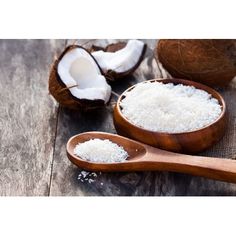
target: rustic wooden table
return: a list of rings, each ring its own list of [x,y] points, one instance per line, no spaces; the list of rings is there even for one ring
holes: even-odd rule
[[[74,195],[78,196],[105,195],[119,196],[130,195],[142,196],[155,195],[236,195],[236,185],[177,173],[159,172],[111,173],[100,173],[92,184],[78,179],[81,174],[81,170],[69,162],[66,155],[65,145],[70,136],[86,131],[97,130],[115,133],[112,118],[113,106],[117,98],[114,94],[120,94],[128,87],[138,82],[159,77],[164,79],[169,76],[161,66],[154,61],[153,54],[153,49],[157,40],[144,40],[148,45],[146,55],[141,65],[131,77],[112,85],[114,92],[111,103],[102,110],[85,114],[68,110],[60,107],[48,93],[48,78],[50,65],[56,53],[60,53],[67,44],[73,41],[69,40],[0,40],[0,47],[0,145],[0,195],[5,196],[65,196]],[[230,115],[228,131],[221,141],[209,150],[201,155],[216,156],[236,159],[236,82],[235,80],[226,88],[220,90],[226,101]],[[87,46],[94,44],[103,46],[116,40],[80,40],[80,44]]]

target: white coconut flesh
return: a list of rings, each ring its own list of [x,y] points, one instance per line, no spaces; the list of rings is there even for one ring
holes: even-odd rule
[[[102,75],[100,70],[94,59],[92,57],[89,52],[88,52],[82,48],[75,48],[66,53],[62,58],[58,64],[58,74],[63,83],[66,85],[73,96],[79,99],[95,100],[99,99],[100,100],[104,100],[104,104],[108,102],[111,94],[111,87],[107,83],[105,77]],[[70,88],[70,87],[76,85],[78,86]]]
[[[105,71],[111,70],[116,72],[117,73],[122,73],[128,71],[136,66],[139,61],[141,56],[142,56],[143,50],[143,49],[145,45],[142,41],[138,40],[129,40],[125,47],[115,52],[105,52],[101,50],[93,52],[92,54],[104,72]]]

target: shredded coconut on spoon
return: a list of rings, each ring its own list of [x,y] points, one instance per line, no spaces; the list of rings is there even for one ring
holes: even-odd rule
[[[104,140],[95,138],[97,139],[90,139],[90,140],[83,143],[79,143],[75,148],[74,150],[74,154],[87,161],[101,163],[106,163],[123,162],[128,157],[128,153],[124,150],[124,148],[114,143],[107,139]]]

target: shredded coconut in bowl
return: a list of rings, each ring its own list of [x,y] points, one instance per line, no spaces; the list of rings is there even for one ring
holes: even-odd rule
[[[217,99],[213,98],[212,95],[203,90],[194,87],[181,84],[175,85],[172,83],[165,84],[160,82],[147,82],[138,84],[130,91],[125,94],[125,98],[120,103],[122,114],[132,123],[147,130],[160,132],[177,133],[193,131],[202,128],[211,124],[220,116],[222,109]]]
[[[121,162],[125,161],[128,157],[128,153],[124,150],[124,148],[114,143],[107,139],[104,140],[95,138],[97,139],[90,139],[90,140],[83,143],[79,143],[75,148],[74,150],[74,154],[87,161],[101,163],[108,163]]]

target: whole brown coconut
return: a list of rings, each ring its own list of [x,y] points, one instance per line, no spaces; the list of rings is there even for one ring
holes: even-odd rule
[[[71,109],[89,111],[87,110],[92,110],[104,106],[104,101],[99,99],[91,101],[92,100],[82,99],[78,99],[72,95],[69,91],[69,90],[61,80],[58,74],[57,70],[58,64],[64,55],[72,49],[80,47],[81,46],[75,45],[71,45],[66,48],[65,49],[59,57],[60,58],[56,59],[52,65],[49,77],[49,91],[50,93],[56,100],[61,106],[66,107]]]
[[[236,40],[160,40],[157,45],[155,53],[155,57],[159,59],[165,69],[174,77],[187,79],[202,83],[211,86],[225,86],[233,79],[236,74]]]

